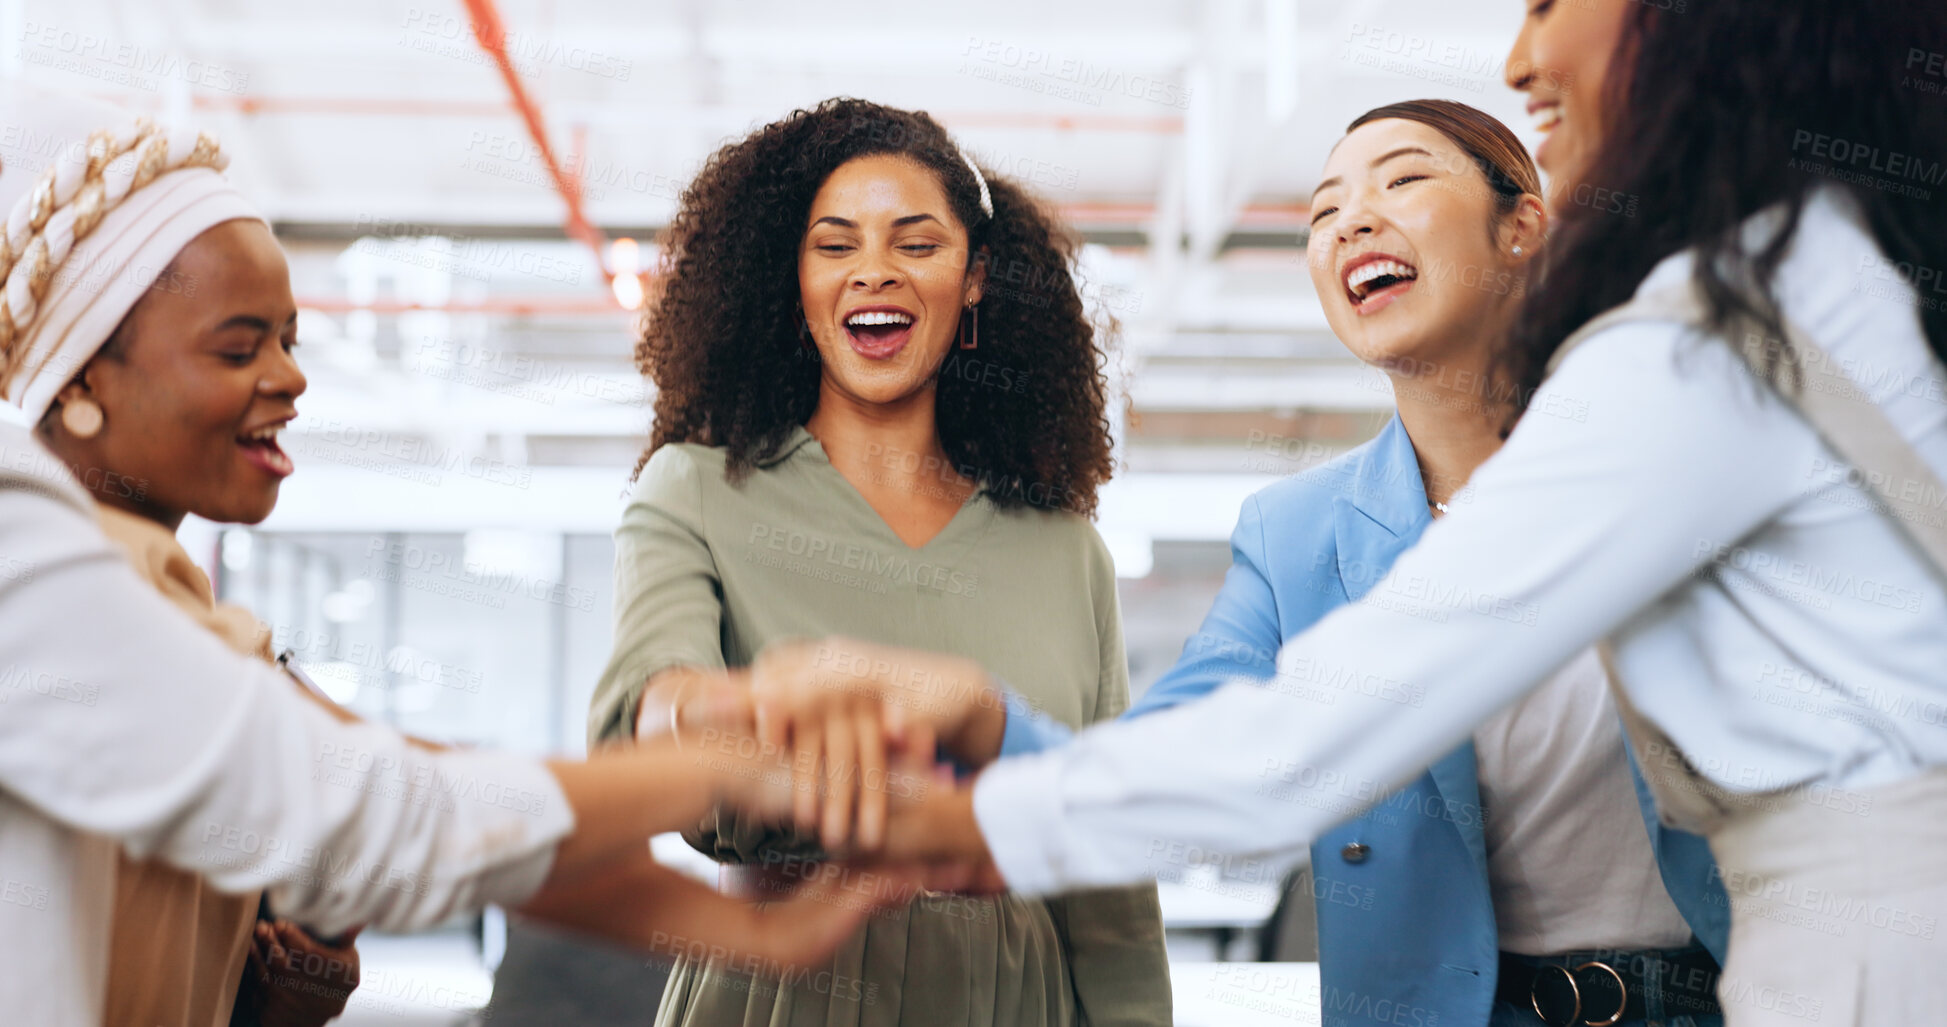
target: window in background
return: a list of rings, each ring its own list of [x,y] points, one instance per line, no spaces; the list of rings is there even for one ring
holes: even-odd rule
[[[295,659],[333,698],[360,715],[430,739],[540,753],[581,753],[587,704],[610,651],[611,541],[604,536],[492,530],[457,533],[278,533],[234,529],[224,532],[216,587],[220,599],[247,607],[271,627],[275,650],[292,650]]]

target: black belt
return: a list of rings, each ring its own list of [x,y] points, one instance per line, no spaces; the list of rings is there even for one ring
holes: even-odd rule
[[[1541,957],[1501,952],[1496,998],[1534,1012],[1541,1022],[1556,1027],[1607,1027],[1622,1021],[1646,1019],[1646,997],[1652,993],[1660,994],[1665,1015],[1721,1015],[1715,992],[1720,966],[1707,950],[1700,945],[1682,949],[1629,951],[1602,950]]]

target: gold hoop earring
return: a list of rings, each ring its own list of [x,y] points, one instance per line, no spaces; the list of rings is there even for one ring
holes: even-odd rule
[[[94,401],[83,396],[62,403],[60,419],[65,430],[77,439],[92,439],[100,433],[105,421],[104,410]]]

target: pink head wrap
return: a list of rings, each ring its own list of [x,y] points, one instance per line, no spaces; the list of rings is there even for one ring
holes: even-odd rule
[[[226,163],[211,140],[192,131],[158,129],[100,104],[15,86],[0,103],[0,216],[0,308],[16,327],[10,345],[0,345],[0,399],[17,409],[29,424],[39,423],[58,394],[95,355],[177,254],[205,230],[232,219],[263,219],[219,171]],[[38,298],[33,287],[37,267],[50,273]],[[88,231],[90,209],[106,210]]]

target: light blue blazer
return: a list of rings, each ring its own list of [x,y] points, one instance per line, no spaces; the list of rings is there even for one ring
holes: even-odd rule
[[[1490,895],[1474,746],[1467,741],[1374,810],[1323,835],[1312,848],[1325,1023],[1394,1027],[1409,1010],[1424,1024],[1483,1025],[1490,1019],[1498,966],[1498,933]],[[1238,677],[1269,679],[1281,644],[1374,586],[1431,521],[1414,449],[1397,415],[1373,440],[1321,467],[1276,483],[1247,499],[1232,537],[1233,566],[1198,633],[1189,639],[1176,665],[1124,715],[1131,718],[1193,700]],[[1661,825],[1632,753],[1631,763],[1641,810],[1668,893],[1701,942],[1722,962],[1727,942],[1730,910],[1705,839]],[[1068,732],[1043,720],[1010,714],[1003,756],[1060,745]]]

